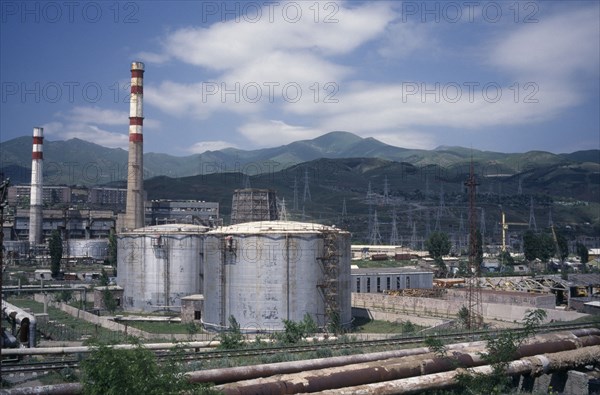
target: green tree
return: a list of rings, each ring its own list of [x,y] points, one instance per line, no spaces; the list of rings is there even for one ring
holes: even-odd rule
[[[49,241],[49,251],[51,263],[51,272],[53,277],[57,276],[60,272],[61,265],[61,261],[63,254],[63,250],[62,239],[59,232],[56,230],[52,232],[51,237]]]
[[[101,275],[99,281],[99,285],[102,286],[108,286],[109,284],[109,277],[105,270],[104,271],[104,267],[101,271]]]
[[[466,306],[462,306],[459,310],[457,314],[457,317],[460,323],[463,327],[468,328],[470,321],[470,314],[469,310]]]
[[[509,393],[509,386],[511,382],[510,376],[505,373],[509,363],[517,357],[517,351],[526,339],[532,336],[536,333],[538,327],[546,317],[546,312],[540,308],[535,310],[528,310],[522,321],[523,327],[523,332],[509,331],[504,331],[499,334],[489,335],[484,336],[487,343],[486,347],[486,351],[480,354],[483,360],[492,367],[492,373],[488,375],[474,373],[468,370],[466,374],[461,373],[457,378],[460,385],[470,393],[479,394],[502,394]]]
[[[498,258],[500,261],[502,265],[514,265],[514,259],[508,251],[503,251],[499,254]]]
[[[117,309],[118,308],[117,301],[111,291],[110,291],[107,286],[102,293],[102,296],[105,309],[110,313],[113,314]]]
[[[556,252],[556,244],[552,235],[548,233],[542,233],[538,235],[540,248],[538,258],[543,262],[549,262],[550,258],[554,256]]]
[[[117,240],[116,235],[114,229],[111,229],[108,240],[108,249],[107,253],[108,257],[108,264],[114,267],[118,266],[117,265]]]
[[[576,254],[580,257],[580,261],[583,265],[589,261],[589,252],[587,248],[584,244],[578,242],[577,244],[576,242]]]
[[[531,261],[535,260],[538,256],[540,247],[538,238],[536,234],[531,230],[525,232],[523,239],[523,250],[526,261]]]
[[[447,273],[447,268],[442,258],[444,255],[448,255],[451,249],[451,243],[446,233],[440,232],[433,232],[425,242],[425,246],[428,251],[430,255],[434,260],[439,269],[440,275],[445,277]]]
[[[229,326],[228,330],[224,331],[219,334],[220,344],[219,348],[228,349],[233,349],[240,348],[244,345],[244,341],[240,326],[239,324],[233,315],[229,315]]]
[[[465,277],[470,275],[471,271],[470,273],[468,262],[464,260],[461,259],[459,262],[458,267],[457,276],[461,277]]]
[[[206,393],[203,386],[195,385],[188,382],[182,372],[182,366],[173,359],[159,366],[153,352],[145,348],[141,344],[137,343],[135,348],[129,350],[119,349],[114,349],[106,345],[96,346],[89,355],[81,363],[83,374],[82,384],[86,395],[132,395],[141,394],[154,395],[192,393]]]
[[[523,248],[525,257],[528,261],[532,261],[537,258],[544,262],[548,262],[551,257],[556,253],[556,244],[554,241],[553,236],[548,233],[535,234],[533,231],[529,230],[525,232],[523,240]]]
[[[63,290],[57,293],[56,294],[55,299],[57,302],[61,302],[68,303],[73,299],[73,291],[67,290]]]

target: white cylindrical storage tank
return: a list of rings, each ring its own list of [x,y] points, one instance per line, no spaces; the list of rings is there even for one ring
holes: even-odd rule
[[[146,227],[123,233],[117,235],[117,284],[124,288],[123,306],[125,310],[134,311],[152,311],[170,309],[177,309],[181,307],[181,298],[193,294],[202,293],[202,253],[204,233],[209,229],[203,226],[184,224],[170,224]]]
[[[108,256],[108,239],[69,239],[67,243],[67,256],[73,258],[90,258],[96,260],[105,260]]]
[[[350,234],[335,228],[317,224],[285,221],[265,221],[238,224],[210,231],[206,236],[204,248],[204,292],[205,302],[202,322],[206,329],[222,330],[229,326],[229,316],[235,317],[243,332],[279,331],[284,329],[283,320],[301,322],[307,312],[321,326],[325,326],[337,318],[343,326],[349,325],[351,320],[350,261]]]

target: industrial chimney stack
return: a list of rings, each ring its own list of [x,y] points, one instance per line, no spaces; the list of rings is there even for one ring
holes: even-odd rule
[[[143,179],[143,84],[144,64],[141,62],[133,62],[131,66],[131,86],[129,126],[129,152],[128,163],[127,196],[126,213],[124,227],[130,230],[140,228],[144,226],[144,202]]]
[[[29,241],[31,246],[42,244],[42,222],[43,174],[43,128],[34,126],[33,133],[32,165],[31,176],[30,205]]]

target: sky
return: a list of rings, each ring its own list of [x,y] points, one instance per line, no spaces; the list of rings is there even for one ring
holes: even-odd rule
[[[511,1],[507,2],[363,1],[5,1],[0,2],[0,142],[32,134],[32,127],[43,126],[46,140],[84,139],[105,146],[127,149],[128,135],[130,63],[144,61],[144,151],[182,156],[230,147],[249,149],[272,147],[315,137],[331,131],[346,131],[400,147],[430,149],[440,146],[460,146],[504,152],[548,151],[558,153],[600,148],[600,1]]]

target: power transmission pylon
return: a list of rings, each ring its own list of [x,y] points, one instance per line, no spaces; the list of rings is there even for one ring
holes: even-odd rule
[[[399,240],[397,227],[396,212],[395,207],[392,213],[392,223],[391,228],[390,243],[391,247],[399,244]]]
[[[298,203],[298,194],[297,177],[294,177],[293,194],[293,209],[296,213],[297,212],[299,208]]]
[[[469,269],[467,277],[468,295],[468,304],[469,316],[467,322],[467,328],[472,330],[478,328],[483,323],[481,299],[481,289],[479,283],[480,267],[477,261],[478,242],[477,233],[477,215],[475,203],[476,195],[476,188],[478,184],[475,177],[473,162],[471,158],[470,172],[469,177],[465,184],[468,188],[469,194],[469,261]]]
[[[523,193],[522,184],[523,178],[521,175],[518,179],[518,195],[522,195]]]
[[[347,199],[343,198],[341,214],[340,220],[341,222],[341,226],[345,228],[347,217],[346,200]]]
[[[387,174],[384,179],[384,186],[383,193],[384,205],[387,205],[389,201],[389,190]]]
[[[532,229],[537,232],[537,228],[534,211],[534,208],[533,195],[530,199],[530,206],[529,225],[529,229]]]
[[[304,187],[303,202],[309,201],[310,203],[311,199],[311,195],[309,187],[309,182],[308,169],[305,169],[305,180]]]
[[[368,188],[366,196],[366,200],[368,204],[372,204],[373,202],[373,195],[371,186],[371,182],[369,180],[368,187]]]
[[[380,245],[381,243],[381,236],[379,231],[379,227],[377,214],[377,210],[375,210],[374,213],[372,223],[372,228],[371,233],[369,237],[370,244],[373,245]]]
[[[417,237],[416,226],[416,222],[413,222],[412,225],[412,230],[411,239],[410,244],[411,242],[411,248],[414,250],[416,250],[417,246]]]
[[[444,191],[443,184],[441,184],[440,191],[440,197],[438,209],[436,213],[436,217],[434,229],[436,231],[440,231],[441,229],[441,218],[445,210]]]
[[[286,208],[285,201],[285,197],[283,197],[279,209],[279,219],[283,221],[288,221],[287,211]]]

